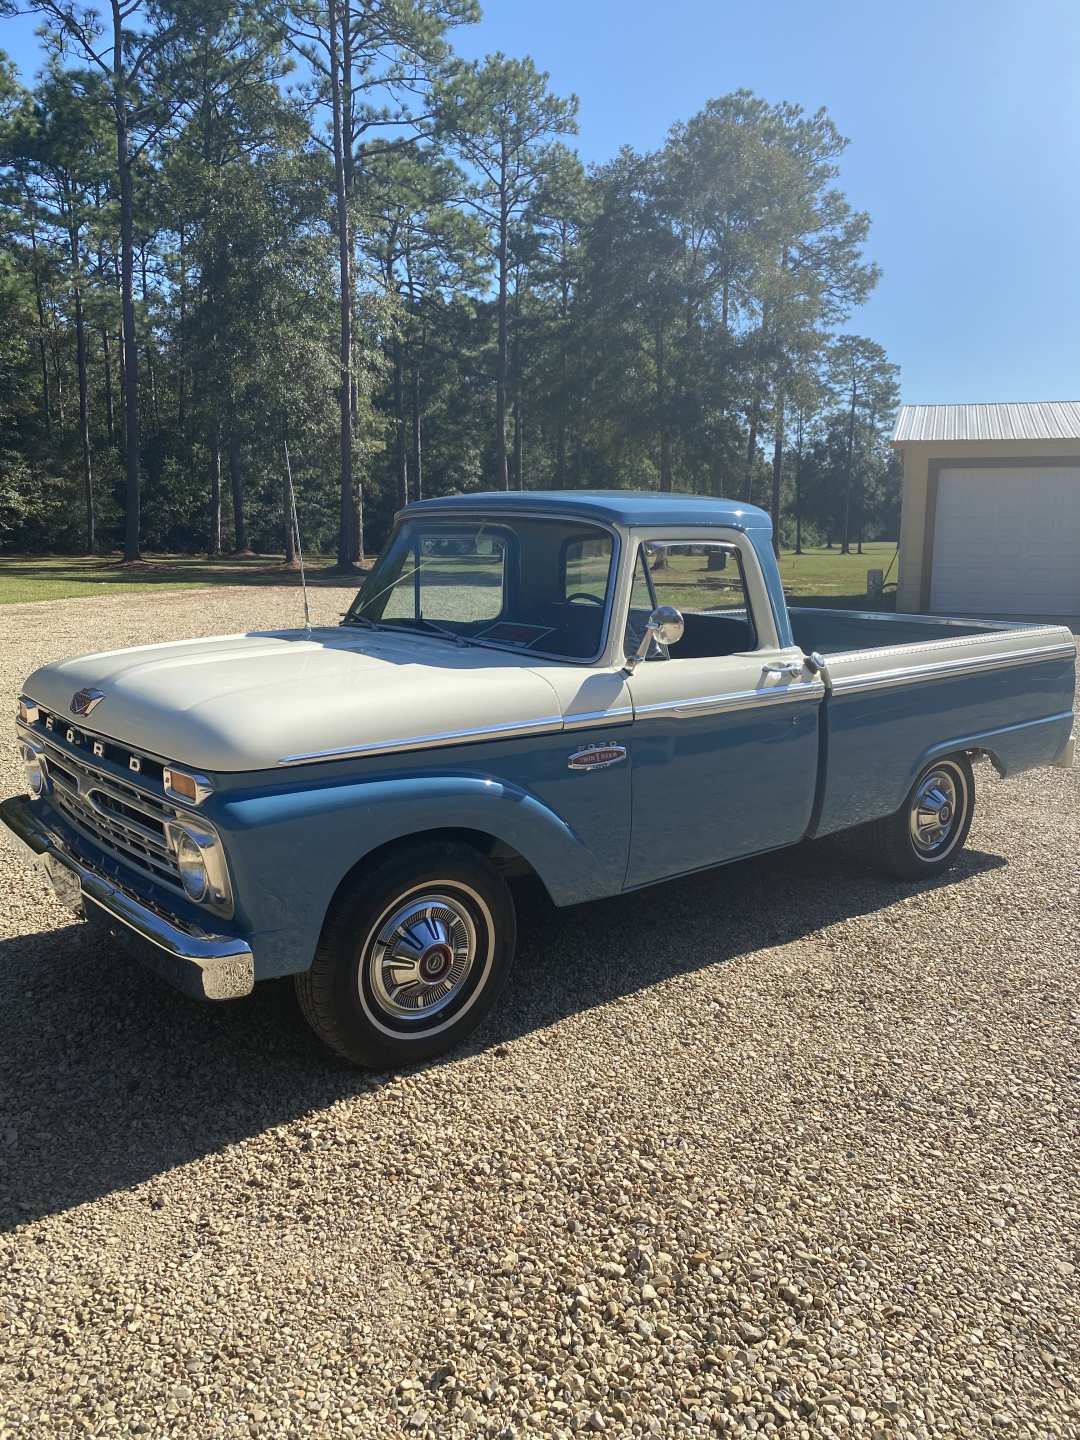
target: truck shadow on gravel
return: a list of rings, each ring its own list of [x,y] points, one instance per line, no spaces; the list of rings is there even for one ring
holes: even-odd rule
[[[387,1077],[356,1072],[326,1057],[301,1022],[289,982],[269,982],[238,1004],[200,1005],[171,992],[125,956],[98,944],[81,924],[0,942],[0,1232],[128,1187],[347,1097],[363,1102]],[[521,894],[521,951],[518,967],[501,1009],[457,1056],[487,1050],[570,1015],[644,989],[673,974],[701,969],[804,937],[829,924],[882,910],[909,894],[951,886],[1007,863],[999,856],[967,850],[951,873],[922,887],[905,886],[860,872],[849,856],[827,841],[730,866],[621,898],[561,911],[530,887]]]

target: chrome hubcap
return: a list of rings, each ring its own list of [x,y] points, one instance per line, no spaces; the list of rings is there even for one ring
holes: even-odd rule
[[[961,797],[956,777],[951,770],[941,768],[930,771],[921,781],[912,804],[910,816],[911,837],[916,850],[922,855],[933,856],[945,848],[953,836],[961,810]]]
[[[374,999],[386,1014],[397,1019],[426,1020],[442,1011],[454,1000],[472,971],[477,955],[477,932],[468,910],[456,899],[446,894],[428,893],[412,897],[385,920],[375,937],[367,964]]]

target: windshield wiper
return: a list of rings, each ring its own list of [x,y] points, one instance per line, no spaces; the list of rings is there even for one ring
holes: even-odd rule
[[[475,645],[479,643],[471,637],[452,630],[425,617],[421,616],[414,619],[395,622],[395,628],[406,629],[416,629],[421,626],[427,631],[433,632],[461,646]]]
[[[352,614],[346,613],[342,618],[341,624],[346,625],[361,625],[376,631],[380,631],[386,628],[381,624],[372,620],[366,616],[359,614]]]

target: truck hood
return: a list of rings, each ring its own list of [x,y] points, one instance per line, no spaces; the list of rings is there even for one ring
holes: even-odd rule
[[[91,654],[43,667],[29,676],[24,690],[32,700],[78,727],[175,763],[211,772],[251,771],[341,753],[414,748],[428,737],[452,737],[499,728],[560,729],[563,717],[555,689],[520,656],[483,647],[460,647],[441,637],[331,627],[243,634]],[[70,710],[73,695],[83,688],[99,689],[105,696],[84,721]]]

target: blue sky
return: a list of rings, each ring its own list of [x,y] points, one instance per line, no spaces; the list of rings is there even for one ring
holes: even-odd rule
[[[695,112],[707,99],[744,85],[771,101],[792,100],[811,110],[824,104],[850,141],[841,179],[851,201],[873,217],[869,253],[885,271],[878,291],[848,326],[881,342],[901,368],[903,399],[912,402],[1080,398],[1080,7],[1075,0],[912,0],[902,6],[882,0],[667,0],[659,6],[640,0],[483,0],[484,21],[455,37],[459,52],[478,56],[493,50],[532,55],[559,92],[574,92],[581,98],[579,148],[586,161],[608,159],[623,142],[644,149],[660,145],[670,124]],[[30,73],[37,62],[32,20],[21,18],[0,23],[0,44]]]

